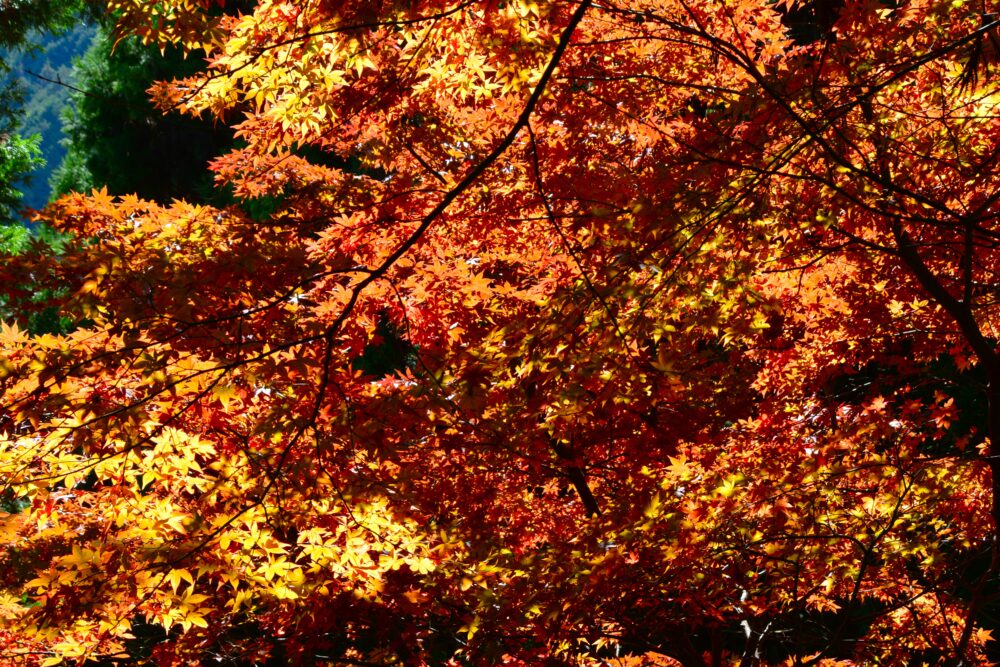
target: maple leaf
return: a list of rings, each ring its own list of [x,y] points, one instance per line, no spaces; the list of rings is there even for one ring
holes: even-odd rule
[[[928,0],[889,10],[851,2],[829,16],[803,2],[646,2],[629,6],[530,2],[218,2],[113,0],[119,34],[211,53],[206,72],[152,90],[159,106],[234,124],[241,145],[210,166],[240,201],[224,208],[116,197],[105,188],[60,199],[40,216],[70,237],[58,258],[36,247],[0,266],[4,316],[0,329],[2,559],[18,565],[0,580],[0,606],[10,610],[0,641],[60,660],[143,659],[181,665],[225,655],[246,663],[313,655],[346,662],[580,664],[727,661],[754,655],[775,664],[841,660],[845,618],[866,618],[851,634],[851,661],[902,665],[934,655],[956,664],[985,662],[992,636],[967,588],[968,563],[1000,526],[988,406],[998,403],[998,216],[998,97],[985,77],[968,78],[969,48],[993,35],[973,4]],[[31,316],[44,307],[79,326],[67,334],[35,332]],[[138,657],[127,618],[166,629]]]
[[[884,411],[888,404],[884,397],[880,396],[877,396],[869,403],[866,409],[869,411],[877,413],[881,413]]]

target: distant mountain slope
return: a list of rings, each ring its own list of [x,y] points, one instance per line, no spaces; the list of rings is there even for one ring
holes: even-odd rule
[[[86,51],[96,34],[96,26],[83,23],[61,35],[37,35],[34,40],[41,46],[38,51],[31,52],[3,50],[0,54],[12,69],[4,80],[18,79],[25,95],[20,131],[23,135],[40,134],[41,148],[46,165],[32,174],[31,181],[22,187],[25,205],[34,208],[42,207],[48,202],[50,191],[49,179],[53,170],[60,164],[67,149],[60,144],[63,137],[60,115],[69,102],[71,89],[74,80],[73,61]]]

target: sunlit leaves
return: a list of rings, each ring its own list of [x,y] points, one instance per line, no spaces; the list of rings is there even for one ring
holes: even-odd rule
[[[206,74],[155,87],[158,104],[234,124],[243,145],[210,166],[241,202],[226,209],[148,202],[98,191],[57,201],[43,216],[74,239],[58,259],[35,248],[0,268],[10,314],[0,330],[0,472],[6,484],[2,519],[4,631],[22,645],[80,659],[111,660],[143,628],[160,663],[340,659],[350,662],[632,664],[678,660],[862,663],[985,659],[991,611],[965,594],[977,571],[994,587],[991,467],[987,388],[997,365],[996,95],[986,78],[963,74],[983,17],[965,5],[927,0],[887,9],[853,2],[834,17],[828,40],[792,42],[785,3],[658,2],[584,5],[521,2],[261,2],[241,13],[197,2],[115,3],[123,31],[209,53]],[[30,335],[26,325],[37,291],[77,329],[62,335]]]

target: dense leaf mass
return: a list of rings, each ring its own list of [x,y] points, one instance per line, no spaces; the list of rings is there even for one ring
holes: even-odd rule
[[[1000,612],[1000,458],[1000,352],[997,348],[1000,185],[996,5],[968,0],[834,3],[758,0],[463,0],[258,2],[112,0],[121,32],[207,56],[208,70],[150,89],[157,105],[232,125],[238,146],[212,162],[215,179],[245,201],[226,209],[94,192],[66,196],[41,215],[72,239],[59,257],[38,248],[0,266],[9,315],[0,332],[0,478],[5,482],[0,529],[0,646],[5,664],[408,664],[725,665],[982,664],[998,652],[991,640]],[[66,334],[29,333],[31,314],[54,307],[71,326]]]

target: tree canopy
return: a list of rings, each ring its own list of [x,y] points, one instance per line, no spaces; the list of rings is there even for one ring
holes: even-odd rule
[[[9,221],[13,220],[20,205],[22,194],[17,188],[17,183],[41,163],[41,154],[38,144],[38,136],[25,138],[16,134],[2,134],[0,138],[0,221]]]
[[[995,6],[963,0],[864,2],[673,0],[465,0],[261,2],[112,0],[119,33],[207,58],[207,69],[149,89],[162,111],[208,117],[233,128],[238,144],[210,164],[215,180],[242,201],[221,207],[94,191],[60,198],[40,218],[71,238],[60,255],[34,247],[0,267],[9,318],[0,329],[0,479],[5,480],[0,530],[0,652],[8,664],[723,665],[982,664],[1000,655],[993,639],[1000,607],[1000,355],[997,343],[1000,241],[1000,99],[995,68],[1000,42]],[[28,333],[29,317],[56,308],[68,333]]]
[[[207,168],[208,161],[232,145],[231,134],[225,125],[175,114],[163,114],[150,103],[146,91],[155,81],[189,75],[205,67],[201,58],[189,57],[177,48],[159,50],[153,45],[144,45],[134,37],[116,40],[110,33],[110,28],[102,28],[88,51],[75,68],[76,82],[70,105],[64,116],[63,130],[66,136],[67,154],[53,177],[53,195],[104,187],[114,194],[136,194],[144,198],[167,201],[174,197],[198,202],[213,198],[212,175]]]

